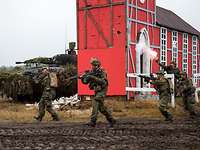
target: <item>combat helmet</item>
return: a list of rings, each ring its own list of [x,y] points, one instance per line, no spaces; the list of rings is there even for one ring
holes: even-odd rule
[[[176,65],[176,62],[175,61],[171,61],[170,64],[172,64]]]
[[[70,42],[69,45],[69,49],[74,49],[76,45],[76,43],[74,42]]]
[[[183,76],[186,77],[187,77],[187,73],[185,72],[181,72],[180,74],[183,78]]]
[[[100,66],[101,64],[101,62],[96,58],[91,58],[90,63],[95,66]]]

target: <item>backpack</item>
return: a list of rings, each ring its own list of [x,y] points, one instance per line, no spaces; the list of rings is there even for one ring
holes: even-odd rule
[[[53,72],[52,72],[49,74],[50,78],[50,86],[56,88],[58,87],[58,83],[57,74]]]

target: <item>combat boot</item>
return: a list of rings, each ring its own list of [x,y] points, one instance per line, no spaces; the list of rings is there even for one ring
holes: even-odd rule
[[[51,120],[53,121],[59,121],[61,120],[57,117],[56,117]]]
[[[93,127],[97,126],[96,125],[96,122],[91,121],[85,124],[88,126]]]
[[[60,120],[57,114],[52,114],[52,119],[53,117],[52,121],[60,121]]]
[[[167,118],[166,116],[165,121],[169,122],[173,122],[173,116],[171,115],[167,115]]]
[[[199,114],[198,114],[195,112],[191,112],[190,115],[191,120],[192,119],[196,119],[196,118],[200,117]]]
[[[116,120],[112,118],[110,119],[108,119],[109,124],[109,128],[110,126],[111,128],[116,124]]]
[[[40,117],[36,116],[34,116],[34,118],[36,121],[37,122],[41,122],[42,120]]]

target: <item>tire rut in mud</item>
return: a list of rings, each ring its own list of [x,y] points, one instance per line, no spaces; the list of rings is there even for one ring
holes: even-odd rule
[[[80,123],[76,123],[76,124],[60,122],[58,123],[46,123],[20,124],[0,123],[0,149],[5,150],[30,150],[34,149],[39,150],[48,150],[53,149],[60,150],[64,149],[71,150],[81,150],[85,149],[92,150],[106,149],[113,150],[118,149],[122,150],[126,149],[143,150],[151,149],[153,150],[157,150],[194,149],[199,149],[200,145],[200,121],[191,120],[177,120],[172,123],[168,123],[163,121],[156,120],[140,119],[126,119],[122,120],[118,120],[117,125],[113,128],[109,128],[106,123],[100,123],[94,128],[88,127]]]

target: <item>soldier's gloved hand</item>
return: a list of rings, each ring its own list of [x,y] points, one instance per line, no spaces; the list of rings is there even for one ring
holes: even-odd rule
[[[88,75],[87,78],[90,80],[96,80],[96,77],[92,75]]]

